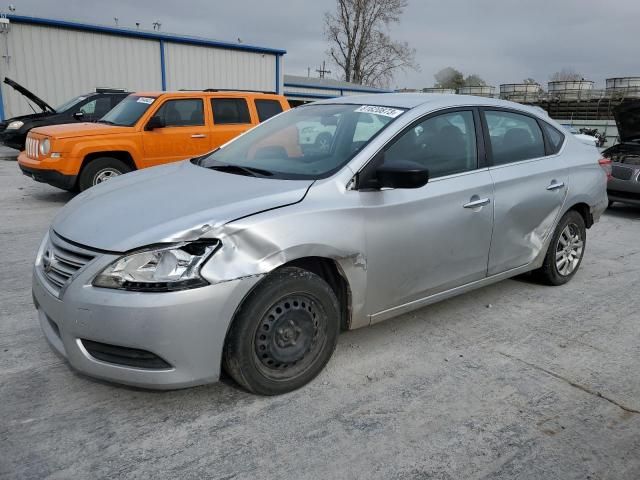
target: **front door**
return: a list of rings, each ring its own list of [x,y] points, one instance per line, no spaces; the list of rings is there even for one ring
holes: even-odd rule
[[[492,231],[493,213],[493,183],[487,168],[481,165],[476,142],[478,117],[474,110],[457,110],[433,115],[404,131],[384,152],[384,164],[410,160],[429,168],[430,180],[423,188],[361,191],[360,195],[365,218],[367,246],[367,312],[374,314],[471,282],[485,278]]]
[[[487,274],[493,275],[529,264],[540,254],[546,239],[552,232],[567,194],[568,186],[568,173],[561,156],[547,155],[543,134],[538,121],[533,117],[515,112],[496,110],[485,110],[484,116],[488,132],[489,148],[492,165],[489,170],[495,186],[495,224]]]
[[[182,160],[204,154],[210,150],[210,130],[205,119],[203,99],[197,98],[186,98],[184,99],[171,99],[164,102],[156,111],[153,116],[160,119],[163,126],[151,130],[145,129],[142,135],[145,158],[144,160],[145,166],[150,166]]]

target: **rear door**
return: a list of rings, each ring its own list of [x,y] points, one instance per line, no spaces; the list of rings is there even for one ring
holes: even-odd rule
[[[543,132],[544,123],[522,112],[498,109],[483,109],[483,120],[485,138],[490,164],[489,171],[494,182],[495,194],[494,214],[495,218],[487,275],[493,275],[526,265],[533,261],[541,251],[547,236],[551,234],[566,197],[568,189],[568,172],[562,157],[557,154],[562,142],[552,146],[549,136]],[[564,136],[555,130],[561,140]]]
[[[210,150],[210,128],[207,123],[203,98],[180,98],[166,100],[160,105],[152,116],[160,118],[166,126],[150,130],[145,129],[142,134],[145,157],[145,166],[149,166],[177,161],[201,155]]]
[[[256,118],[253,122],[246,98],[240,97],[211,97],[211,108],[213,116],[213,124],[211,144],[213,150],[239,135],[253,126],[253,124],[258,123]]]

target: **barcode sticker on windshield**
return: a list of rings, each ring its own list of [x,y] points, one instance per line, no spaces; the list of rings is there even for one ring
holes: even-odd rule
[[[380,115],[395,118],[402,114],[403,110],[396,109],[388,107],[378,106],[364,105],[355,110],[356,113],[366,113]]]
[[[139,97],[137,100],[138,103],[152,104],[153,103],[155,99],[154,98],[146,97]]]

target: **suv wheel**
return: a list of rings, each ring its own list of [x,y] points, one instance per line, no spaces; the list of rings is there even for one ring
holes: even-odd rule
[[[557,226],[546,254],[543,266],[534,273],[545,283],[555,286],[565,284],[575,275],[582,261],[586,244],[586,229],[584,219],[578,212],[571,210],[564,215]]]
[[[130,172],[131,168],[124,162],[115,158],[109,157],[102,157],[90,161],[83,169],[80,174],[79,181],[79,190],[83,191],[98,184],[120,175]]]
[[[285,267],[270,274],[247,298],[236,315],[226,340],[223,357],[225,369],[241,386],[254,393],[265,395],[274,395],[289,392],[301,387],[313,379],[324,367],[334,351],[339,332],[340,307],[335,294],[329,285],[318,275],[297,267]]]

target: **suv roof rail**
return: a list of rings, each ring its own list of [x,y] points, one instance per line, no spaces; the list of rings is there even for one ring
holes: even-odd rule
[[[257,93],[272,94],[276,94],[276,92],[274,91],[255,90],[247,89],[234,89],[214,88],[208,88],[201,91],[208,92],[232,92],[236,91],[241,92]]]
[[[95,90],[96,93],[126,93],[126,90],[123,88],[119,88],[101,87],[97,87]]]

